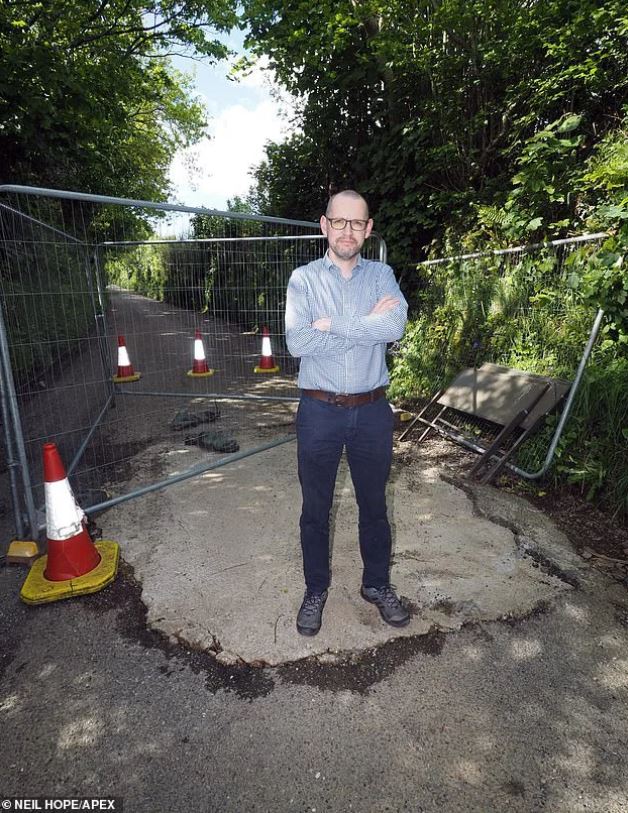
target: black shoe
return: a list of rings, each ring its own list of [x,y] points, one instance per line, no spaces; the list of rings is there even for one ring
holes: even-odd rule
[[[388,585],[383,587],[361,587],[361,595],[368,602],[376,605],[382,618],[386,623],[395,627],[402,627],[408,625],[410,618],[408,611],[404,608],[391,586]]]
[[[317,634],[321,628],[322,614],[323,610],[328,594],[327,590],[321,593],[316,593],[312,591],[306,590],[303,601],[299,610],[296,623],[297,630],[300,634],[308,636],[313,636]]]

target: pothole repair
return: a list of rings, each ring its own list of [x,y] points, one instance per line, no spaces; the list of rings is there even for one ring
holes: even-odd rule
[[[220,690],[233,693],[251,701],[268,695],[274,690],[277,678],[285,683],[308,686],[329,692],[345,691],[366,694],[375,686],[389,677],[409,660],[418,656],[430,658],[438,657],[446,645],[449,634],[434,629],[424,635],[396,638],[380,646],[354,653],[326,653],[277,666],[270,666],[261,662],[226,666],[216,660],[216,651],[197,650],[182,640],[174,642],[159,631],[148,627],[146,619],[147,611],[141,599],[141,586],[134,577],[132,568],[122,561],[117,580],[102,592],[85,596],[81,600],[86,609],[99,615],[112,612],[116,612],[116,628],[125,639],[146,649],[160,650],[166,661],[158,668],[163,675],[170,676],[189,669],[195,674],[204,674],[206,689],[213,694]],[[549,611],[549,605],[543,604],[532,611],[524,618],[506,618],[501,620],[512,626],[519,626]],[[468,623],[463,628],[474,632],[485,642],[493,639],[485,624]]]
[[[535,546],[529,527],[525,538],[514,524],[480,515],[472,498],[459,484],[443,481],[437,466],[397,466],[387,493],[395,546],[392,580],[411,610],[411,623],[402,630],[393,630],[382,622],[376,609],[359,596],[361,568],[357,538],[358,519],[352,485],[346,464],[341,464],[336,490],[333,529],[333,577],[320,634],[311,640],[295,634],[294,620],[302,595],[302,569],[298,533],[300,498],[294,444],[285,444],[172,488],[120,506],[101,517],[105,537],[119,539],[124,557],[133,567],[147,608],[146,621],[174,644],[182,642],[197,652],[213,651],[216,659],[226,666],[241,663],[277,666],[313,658],[331,660],[344,654],[366,652],[399,639],[419,638],[435,631],[446,633],[474,623],[485,623],[509,617],[525,617],[543,603],[550,603],[578,585],[575,577]],[[177,462],[166,446],[149,450],[166,475],[173,473]]]

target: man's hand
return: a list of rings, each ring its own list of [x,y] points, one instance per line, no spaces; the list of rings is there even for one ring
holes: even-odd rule
[[[390,295],[386,295],[375,304],[371,310],[369,315],[385,313],[395,308],[401,300]]]
[[[316,320],[312,323],[312,327],[318,330],[326,332],[330,330],[331,322],[331,317],[323,317]]]

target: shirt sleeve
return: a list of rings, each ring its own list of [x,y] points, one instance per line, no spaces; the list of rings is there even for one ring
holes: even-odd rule
[[[386,295],[390,295],[400,300],[396,307],[382,314],[372,314],[361,316],[335,316],[331,317],[330,334],[350,340],[359,345],[371,345],[386,342],[398,341],[402,337],[406,326],[408,305],[400,289],[390,266],[384,266],[381,281],[378,281],[377,292],[378,300]]]
[[[286,342],[289,351],[294,357],[331,355],[348,351],[354,347],[355,343],[347,338],[332,334],[326,331],[321,331],[312,327],[312,318],[307,297],[307,286],[297,268],[290,277],[287,292],[285,322]]]

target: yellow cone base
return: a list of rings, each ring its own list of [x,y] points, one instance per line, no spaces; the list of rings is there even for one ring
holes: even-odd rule
[[[138,372],[131,376],[127,376],[123,377],[115,375],[111,379],[116,383],[126,383],[138,381],[141,377],[141,373]]]
[[[79,577],[72,579],[60,581],[50,581],[44,577],[48,556],[42,556],[32,566],[20,592],[20,598],[29,605],[36,605],[55,601],[75,596],[97,592],[113,581],[117,572],[119,556],[119,544],[114,541],[105,540],[95,543],[101,558],[99,564],[91,571]]]
[[[414,415],[411,413],[406,411],[402,411],[399,416],[399,420],[402,422],[407,422],[413,419]]]
[[[36,560],[39,555],[39,549],[36,541],[26,540],[13,540],[10,544],[7,553],[7,562],[10,564],[20,564],[30,566]]]
[[[256,373],[274,373],[279,372],[280,368],[277,366],[270,368],[262,368],[258,366],[257,365],[254,369],[255,374]]]
[[[203,378],[208,377],[214,374],[215,371],[213,369],[210,369],[206,372],[200,373],[196,373],[191,370],[187,371],[187,376],[195,378]]]

